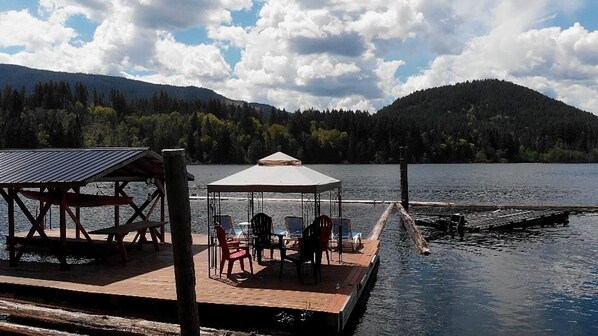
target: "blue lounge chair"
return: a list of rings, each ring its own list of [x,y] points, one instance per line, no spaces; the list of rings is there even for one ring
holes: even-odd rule
[[[292,240],[296,240],[301,237],[304,227],[304,222],[303,217],[293,216],[286,216],[285,219],[286,237]]]
[[[339,232],[339,225],[341,226],[342,232],[342,243],[349,242],[352,244],[352,251],[356,251],[362,244],[362,236],[361,232],[353,232],[351,224],[351,218],[342,218],[336,217],[332,219],[333,228],[332,233],[333,237],[333,241],[337,241]]]
[[[232,238],[238,240],[242,238],[241,235],[244,233],[242,229],[234,226],[231,215],[214,215],[214,221],[216,225],[220,225],[224,230],[228,238]]]

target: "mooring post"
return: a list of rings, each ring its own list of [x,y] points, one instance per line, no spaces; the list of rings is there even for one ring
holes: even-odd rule
[[[164,149],[162,153],[164,160],[166,190],[173,252],[178,312],[181,335],[186,336],[191,335],[196,336],[200,335],[199,314],[196,299],[195,285],[196,285],[192,248],[191,223],[188,183],[184,149]]]
[[[401,203],[403,207],[406,211],[409,211],[409,204],[408,185],[408,181],[407,158],[407,148],[408,147],[404,146],[399,147],[400,161],[400,173],[401,195]]]

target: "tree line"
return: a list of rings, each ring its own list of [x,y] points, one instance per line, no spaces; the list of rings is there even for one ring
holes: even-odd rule
[[[598,162],[598,118],[538,94],[533,94],[513,84],[490,80],[473,82],[444,88],[421,91],[400,99],[377,113],[345,110],[307,110],[291,113],[273,108],[266,111],[258,110],[245,103],[227,104],[217,99],[191,101],[174,98],[163,92],[154,93],[151,97],[128,99],[125,92],[113,90],[108,94],[101,94],[78,82],[73,88],[66,82],[37,83],[32,92],[7,86],[0,92],[0,148],[42,148],[123,146],[128,147],[147,147],[159,153],[163,148],[185,148],[190,162],[215,164],[232,163],[254,163],[260,158],[277,151],[282,151],[307,163],[397,163],[399,159],[399,146],[409,146],[410,162]]]

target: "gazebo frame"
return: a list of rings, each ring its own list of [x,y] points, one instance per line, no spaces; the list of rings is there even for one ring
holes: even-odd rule
[[[330,215],[332,215],[334,201],[338,206],[338,216],[342,217],[342,181],[325,175],[302,165],[300,161],[279,151],[258,161],[258,164],[240,172],[211,183],[207,185],[208,235],[209,247],[208,251],[209,265],[209,274],[211,278],[213,269],[218,275],[218,247],[216,243],[214,227],[215,227],[214,216],[221,214],[221,193],[245,193],[247,197],[247,222],[251,219],[256,212],[256,197],[260,211],[263,211],[264,193],[301,194],[301,201],[302,213],[305,214],[306,199],[313,197],[313,218],[309,218],[308,224],[321,214],[322,193],[329,192]],[[342,235],[339,231],[338,247],[342,246]],[[338,248],[339,261],[342,261],[342,248]]]

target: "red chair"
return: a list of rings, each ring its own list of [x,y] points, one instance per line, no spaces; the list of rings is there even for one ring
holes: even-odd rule
[[[219,224],[216,227],[217,238],[222,252],[220,266],[220,276],[221,276],[225,261],[229,260],[228,263],[227,278],[230,278],[234,261],[238,260],[240,261],[241,269],[245,271],[244,265],[244,261],[243,259],[247,258],[249,259],[251,274],[253,274],[252,258],[249,250],[249,246],[244,245],[244,246],[239,245],[233,246],[230,245],[226,238],[226,234],[223,228]],[[231,251],[231,247],[237,250],[235,251]]]
[[[332,231],[332,221],[330,217],[326,215],[321,215],[315,220],[318,222],[320,229],[320,242],[321,252],[326,252],[327,260],[329,266],[330,263],[330,258],[329,251],[331,250],[329,242],[331,237]]]

